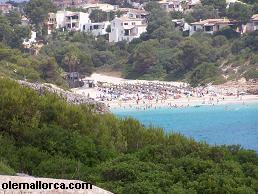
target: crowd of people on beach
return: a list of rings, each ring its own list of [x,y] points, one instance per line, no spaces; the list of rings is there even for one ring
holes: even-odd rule
[[[133,108],[143,110],[152,108],[155,109],[163,107],[171,108],[181,108],[190,106],[194,106],[198,107],[202,105],[217,105],[231,97],[235,100],[244,102],[242,98],[245,93],[235,90],[229,88],[225,89],[221,89],[211,86],[194,88],[185,83],[175,84],[173,82],[169,83],[155,82],[142,82],[130,83],[126,82],[122,83],[103,83],[97,82],[95,85],[94,90],[96,94],[95,96],[92,95],[91,90],[84,88],[77,88],[83,92],[79,93],[74,90],[65,90],[50,84],[42,84],[38,82],[32,83],[25,81],[18,81],[21,85],[29,87],[39,92],[40,95],[44,95],[45,91],[55,94],[64,99],[69,103],[74,104],[91,104],[95,105],[100,103],[103,108],[104,103],[107,107],[116,108]]]
[[[98,91],[102,92],[104,94],[98,97],[103,101],[108,100],[106,101],[111,101],[115,99],[120,99],[124,101],[133,100],[139,101],[142,100],[164,100],[172,96],[176,97],[174,98],[179,98],[178,94],[179,95],[188,91],[191,91],[190,88],[185,87],[181,86],[179,87],[168,84],[158,84],[150,83],[148,84],[144,83],[132,84],[127,83],[123,84],[109,84],[104,86],[100,86],[98,87]]]
[[[140,109],[157,108],[165,106],[170,108],[174,108],[185,107],[190,106],[191,101],[198,99],[199,105],[214,105],[218,104],[222,101],[224,101],[226,96],[232,96],[239,100],[242,100],[242,95],[244,94],[238,91],[226,90],[219,90],[213,87],[199,87],[195,88],[191,87],[187,84],[173,85],[174,84],[149,82],[147,83],[130,83],[114,84],[110,83],[102,84],[97,84],[96,89],[100,95],[96,96],[96,100],[104,102],[109,106],[115,105],[115,107],[133,108]],[[202,103],[199,103],[200,99]]]

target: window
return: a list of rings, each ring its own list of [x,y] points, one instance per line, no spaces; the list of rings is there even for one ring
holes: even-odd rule
[[[129,36],[129,30],[127,28],[127,31],[126,29],[124,34],[125,36]]]
[[[70,17],[73,19],[78,19],[78,15],[76,15],[74,16]]]
[[[197,29],[196,25],[195,27],[194,25],[194,31],[198,30]]]
[[[128,25],[128,23],[124,23],[124,25]]]
[[[135,25],[135,22],[132,22],[132,25]]]
[[[205,26],[204,29],[204,31],[209,32],[213,31],[213,26]]]

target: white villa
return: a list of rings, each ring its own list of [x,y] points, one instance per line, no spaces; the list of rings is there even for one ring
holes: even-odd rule
[[[188,0],[187,2],[188,8],[191,8],[199,4],[201,4],[201,1],[199,0]]]
[[[142,18],[138,18],[136,14],[133,14],[129,12],[129,13],[121,17],[115,17],[113,21],[111,21],[111,31],[109,34],[109,42],[117,42],[125,40],[125,41],[129,42],[131,41],[135,38],[139,38],[142,33],[146,32],[147,26],[147,24],[146,19]]]
[[[246,32],[251,32],[257,30],[258,30],[258,14],[254,14],[256,15],[253,15],[246,27]]]
[[[96,23],[92,23],[89,17],[88,13],[79,12],[63,11],[59,11],[56,13],[49,13],[48,15],[48,19],[46,23],[48,30],[48,34],[51,34],[54,29],[62,29],[78,31],[82,31],[91,33],[95,36],[103,35],[108,34],[106,31],[111,22],[108,21]]]
[[[157,2],[160,4],[161,8],[164,8],[167,12],[174,11],[179,11],[183,12],[184,11],[182,6],[181,4],[182,0],[162,0]]]
[[[46,23],[48,30],[48,34],[51,34],[54,29],[65,29],[69,30],[82,31],[84,26],[89,23],[91,23],[91,21],[88,13],[80,12],[63,11],[59,11],[56,13],[49,13],[48,15],[48,19]]]
[[[83,6],[81,6],[85,9],[88,9],[89,10],[89,14],[92,10],[97,10],[95,9],[101,10],[105,12],[107,12],[114,11],[118,9],[118,5],[114,5],[103,3],[97,3],[95,4],[86,4]]]
[[[37,35],[35,31],[31,31],[31,35],[29,39],[25,39],[23,42],[23,45],[26,47],[30,47],[32,44],[38,42],[36,41]]]
[[[150,13],[142,9],[129,9],[129,12],[128,10],[127,15],[131,18],[136,18],[147,19],[147,17],[149,14]]]
[[[238,3],[245,4],[247,4],[243,2],[238,0],[226,0],[227,8],[231,5],[230,4]]]
[[[83,31],[88,32],[89,32],[95,36],[98,36],[108,34],[107,29],[110,24],[110,22],[109,21],[105,21],[105,22],[94,23],[90,23],[83,25]]]
[[[126,8],[119,8],[118,11],[123,12],[123,13],[128,15],[131,18],[140,18],[147,19],[147,17],[149,14],[149,12],[148,12],[143,9]]]
[[[207,33],[212,34],[217,31],[218,31],[223,28],[228,26],[231,27],[235,27],[237,24],[237,22],[235,21],[224,18],[225,19],[212,19],[202,20],[198,22],[191,23],[190,26],[191,26],[190,29],[189,34],[190,36],[196,32],[200,31],[203,32]]]
[[[168,12],[174,11],[178,11],[182,12],[186,10],[186,9],[190,9],[195,6],[202,3],[201,2],[200,0],[161,0],[159,1],[158,2],[161,8],[163,8]]]
[[[68,30],[72,30],[79,31],[83,29],[83,25],[84,25],[91,22],[90,18],[88,13],[78,12],[67,12],[67,11],[60,15],[62,19],[64,19],[64,21],[62,21],[62,23],[65,27]],[[57,19],[58,17],[58,12],[57,14]]]

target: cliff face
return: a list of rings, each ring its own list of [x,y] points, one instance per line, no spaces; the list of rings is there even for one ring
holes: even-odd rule
[[[35,90],[39,92],[39,95],[44,95],[45,92],[48,92],[56,95],[64,99],[69,103],[74,104],[86,104],[92,106],[96,112],[101,114],[108,113],[110,112],[108,108],[104,103],[100,102],[98,102],[92,99],[82,95],[78,94],[76,94],[70,91],[64,90],[54,85],[43,83],[45,84],[37,83],[31,83],[26,81],[18,80],[18,83],[23,86],[26,87],[28,87]]]

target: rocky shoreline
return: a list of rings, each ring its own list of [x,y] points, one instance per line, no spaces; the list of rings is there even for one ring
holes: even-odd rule
[[[40,95],[44,95],[45,92],[48,92],[56,95],[64,99],[69,103],[74,104],[86,104],[91,106],[94,107],[95,111],[100,114],[109,113],[110,113],[110,110],[109,109],[104,103],[95,101],[96,100],[87,97],[83,95],[73,93],[73,92],[66,90],[60,88],[52,84],[44,83],[43,84],[39,83],[33,83],[21,80],[16,81],[22,86],[24,87],[28,87],[40,93],[38,94]]]

